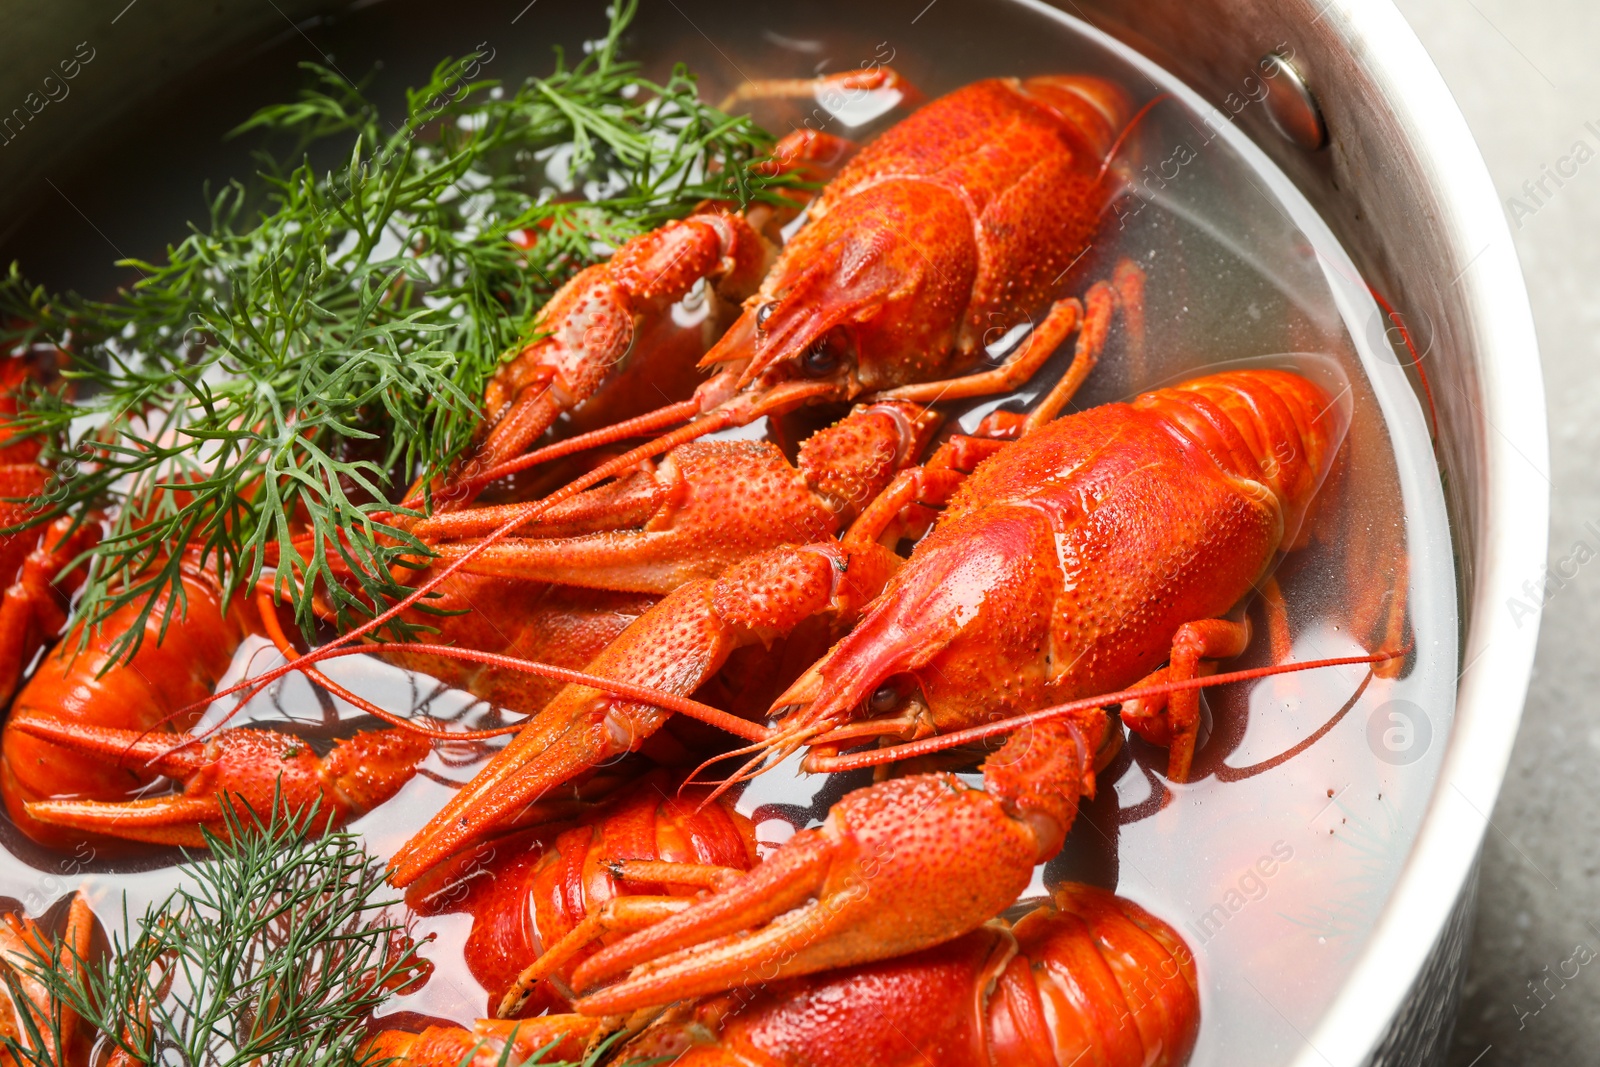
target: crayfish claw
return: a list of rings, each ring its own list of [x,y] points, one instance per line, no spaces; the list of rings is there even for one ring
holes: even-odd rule
[[[265,817],[277,803],[291,813],[314,812],[317,827],[343,822],[388,800],[409,780],[431,748],[430,743],[402,731],[369,731],[338,742],[326,757],[319,757],[303,739],[275,731],[246,728],[222,730],[206,738],[69,724],[47,719],[34,719],[15,724],[23,732],[115,765],[152,770],[172,777],[182,785],[183,793],[118,801],[52,797],[23,803],[27,818],[41,824],[135,841],[192,847],[206,847],[205,830],[218,837],[227,833],[224,805]]]

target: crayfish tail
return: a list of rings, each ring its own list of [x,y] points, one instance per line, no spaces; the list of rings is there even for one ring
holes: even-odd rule
[[[1054,892],[1051,903],[1022,918],[1014,928],[1019,951],[1001,982],[990,1012],[1012,1014],[1026,1001],[1045,1006],[1045,1017],[1050,1018],[1054,1049],[1063,1062],[1089,1057],[1110,1067],[1180,1067],[1188,1060],[1198,1033],[1200,1014],[1198,982],[1193,953],[1170,926],[1130,901],[1093,886],[1065,882]],[[996,1045],[996,1062],[1025,1062],[1023,1051]]]

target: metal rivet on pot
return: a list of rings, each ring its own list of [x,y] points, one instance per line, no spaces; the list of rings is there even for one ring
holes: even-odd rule
[[[1265,105],[1274,125],[1287,139],[1305,149],[1315,150],[1325,146],[1327,139],[1327,130],[1319,106],[1297,68],[1284,57],[1276,53],[1267,53],[1257,66],[1265,77],[1268,88]]]

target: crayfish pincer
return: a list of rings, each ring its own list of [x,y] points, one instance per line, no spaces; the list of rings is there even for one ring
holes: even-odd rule
[[[619,1051],[618,1063],[648,1062],[658,1057],[680,1067],[746,1067],[753,1064],[822,1067],[984,1067],[1094,1063],[1100,1067],[1182,1067],[1194,1047],[1200,1019],[1197,971],[1189,948],[1171,927],[1130,901],[1091,886],[1065,882],[1045,902],[1012,925],[997,920],[954,940],[911,955],[708,999],[673,1010]]]
[[[1200,1021],[1198,980],[1193,953],[1173,929],[1132,902],[1092,886],[1067,883],[1013,925],[998,919],[950,940],[908,955],[675,1004],[615,1053],[610,1063],[670,1062],[680,1067],[799,1067],[966,1067],[1092,1063],[1108,1067],[1181,1067],[1194,1048]],[[454,1067],[467,1061],[488,1064],[549,1049],[552,1056],[577,1060],[616,1024],[579,1013],[524,1020],[479,1020],[472,1028],[432,1027],[419,1034],[385,1030],[373,1040],[372,1050],[409,1067]]]
[[[1093,796],[1095,761],[1108,736],[1106,715],[1096,708],[1072,721],[1051,721],[1020,731],[984,763],[984,789],[971,788],[951,773],[918,774],[855,790],[833,807],[822,827],[797,833],[770,858],[707,899],[594,955],[573,973],[573,984],[580,990],[631,968],[627,979],[584,996],[576,1006],[586,1014],[620,1014],[665,1002],[914,952],[973,930],[1005,909],[1026,889],[1035,866],[1056,856],[1075,817],[1080,796]]]

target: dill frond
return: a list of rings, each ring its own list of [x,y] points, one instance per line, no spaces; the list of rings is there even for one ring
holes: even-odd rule
[[[413,979],[424,965],[402,926],[387,918],[383,869],[348,832],[305,833],[311,813],[291,817],[279,804],[269,819],[225,809],[227,836],[206,838],[210,854],[183,867],[183,882],[165,899],[132,922],[124,902],[121,931],[112,930],[110,953],[102,960],[76,960],[77,977],[61,972],[47,956],[28,968],[55,1000],[136,1059],[212,1067],[243,1067],[264,1062],[299,1067],[331,1067],[360,1064],[368,1014],[396,988]]]
[[[34,523],[105,508],[109,533],[88,556],[78,615],[93,626],[132,603],[141,613],[111,648],[115,659],[133,654],[164,592],[168,622],[183,602],[180,572],[185,551],[218,574],[228,594],[254,585],[266,571],[310,638],[319,594],[346,626],[380,611],[404,591],[390,569],[428,551],[393,521],[409,484],[446,469],[474,440],[485,385],[507,353],[529,340],[536,312],[562,282],[628,239],[711,199],[777,198],[786,179],[758,175],[774,143],[769,133],[698,101],[694,77],[681,66],[659,85],[616,54],[638,0],[615,5],[607,37],[578,61],[513,89],[476,77],[482,56],[440,63],[428,84],[409,92],[405,122],[388,127],[362,92],[331,71],[309,64],[314,81],[295,101],[261,110],[239,129],[293,141],[287,160],[262,153],[255,183],[234,182],[212,197],[209,219],[157,262],[129,261],[144,276],[107,302],[30,286],[16,264],[0,283],[0,351],[58,348],[69,355],[68,389],[41,390],[27,397],[20,427],[44,436],[55,475]],[[305,153],[330,138],[348,138],[351,150],[341,165],[320,173]]]
[[[428,965],[393,909],[382,863],[364,851],[356,835],[341,831],[306,832],[317,816],[314,810],[290,814],[280,801],[269,818],[224,806],[225,835],[206,834],[207,850],[184,863],[179,886],[133,921],[124,898],[121,928],[111,930],[109,953],[88,961],[69,954],[69,968],[58,968],[53,945],[0,971],[8,992],[22,1004],[24,979],[49,996],[49,1011],[19,1014],[23,1029],[17,1038],[0,1035],[0,1055],[27,1067],[57,1067],[70,1016],[100,1036],[103,1055],[120,1049],[135,1061],[202,1067],[379,1067],[388,1062],[367,1049],[372,1012],[397,991],[426,976]],[[623,1034],[601,1043],[580,1063],[502,1055],[506,1067],[597,1067]]]

